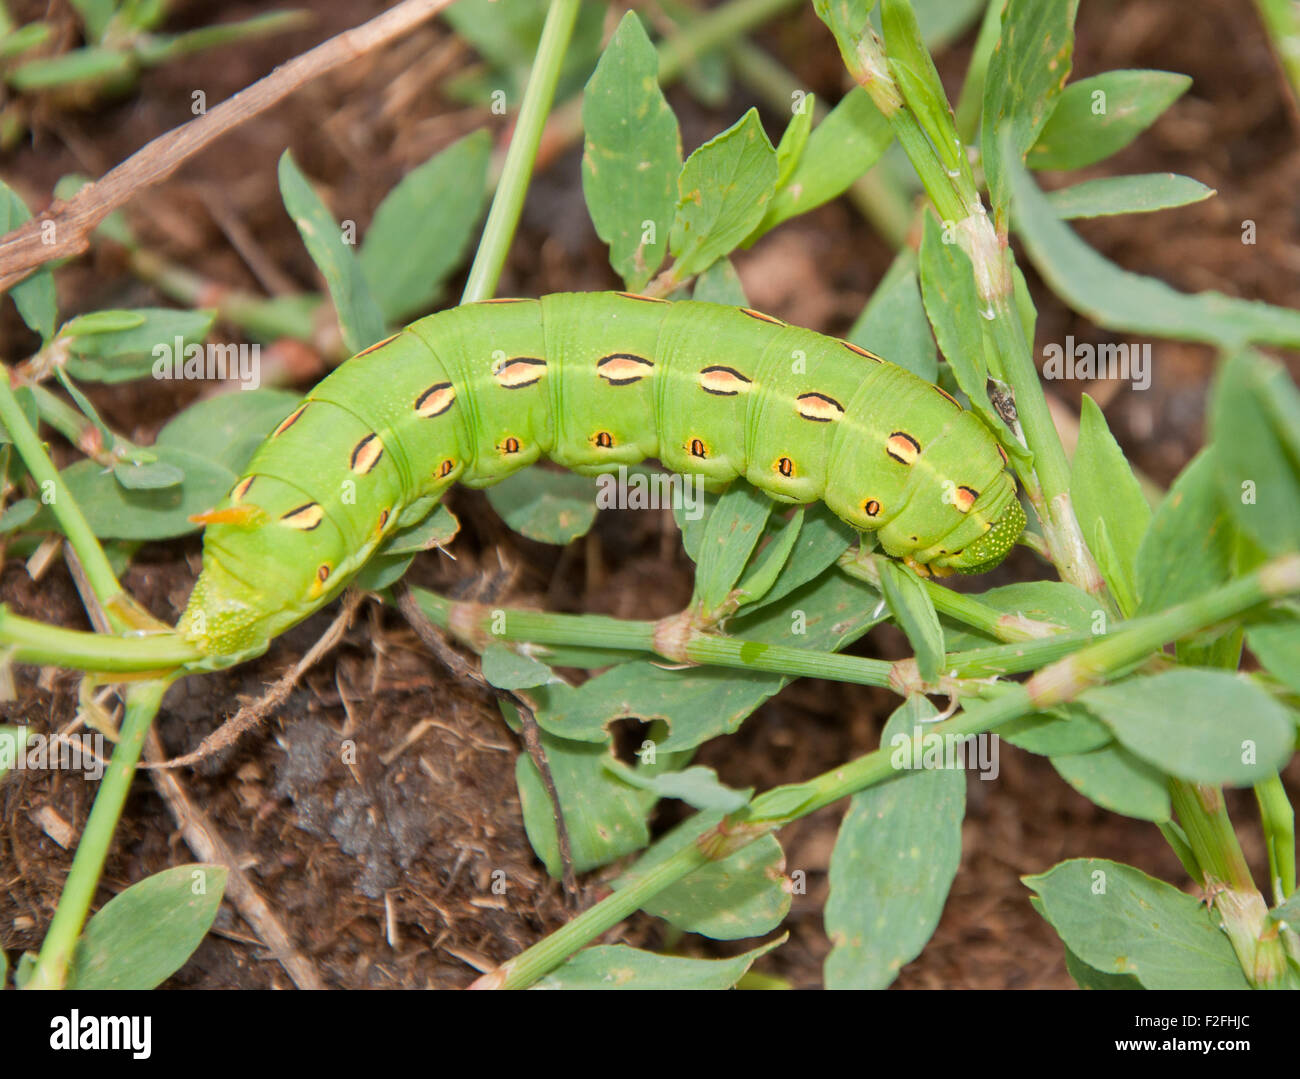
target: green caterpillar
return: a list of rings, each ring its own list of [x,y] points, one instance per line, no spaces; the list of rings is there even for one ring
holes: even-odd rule
[[[757,311],[698,302],[668,302],[628,293],[577,293],[471,304],[432,315],[364,351],[333,372],[276,428],[222,504],[195,519],[207,525],[202,570],[178,630],[206,655],[231,661],[262,651],[270,640],[330,600],[390,534],[424,516],[453,482],[486,487],[544,456],[574,470],[592,475],[655,456],[669,469],[719,485],[740,476],[783,503],[824,502],[857,529],[877,531],[882,550],[924,572],[982,572],[1002,561],[1026,523],[1004,453],[985,424],[939,388],[853,344],[792,326]]]

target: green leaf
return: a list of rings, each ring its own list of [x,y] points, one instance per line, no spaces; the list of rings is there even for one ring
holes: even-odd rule
[[[122,0],[117,6],[116,18],[120,20],[124,28],[135,30],[152,30],[157,28],[165,18],[170,4],[170,0]]]
[[[89,919],[78,941],[68,971],[67,988],[76,990],[122,989],[152,989],[181,968],[200,943],[215,919],[227,880],[227,869],[221,865],[192,864],[173,867],[153,875],[120,892]]]
[[[1002,15],[1002,30],[990,60],[985,84],[981,134],[983,164],[997,231],[1003,232],[1011,193],[1009,174],[1038,139],[1054,110],[1072,68],[1073,30],[1079,0],[1008,0]]]
[[[701,272],[736,248],[761,222],[775,190],[777,171],[776,153],[763,129],[756,110],[751,108],[737,123],[699,148],[686,161],[678,179],[679,196],[670,237],[670,251],[677,260],[672,272],[678,280]]]
[[[408,570],[414,559],[413,554],[386,554],[382,548],[367,561],[352,580],[351,586],[365,592],[380,592],[399,580]]]
[[[838,559],[858,538],[856,530],[829,511],[822,502],[800,508],[802,523],[792,549],[775,582],[761,597],[745,603],[744,616],[781,599],[820,575]]]
[[[697,497],[694,515],[683,497],[680,504],[674,504],[672,512],[676,524],[681,533],[683,549],[692,561],[698,562],[709,519],[720,498],[720,493],[707,491],[699,492],[697,487],[696,493]]]
[[[786,220],[809,211],[839,196],[876,163],[893,140],[893,130],[863,89],[854,86],[813,130],[791,173],[781,181],[760,223],[744,242],[745,248]]]
[[[743,307],[749,306],[749,302],[734,266],[729,258],[722,258],[697,277],[692,294],[693,300]]]
[[[896,621],[907,637],[914,651],[921,679],[928,684],[936,684],[943,668],[945,651],[943,631],[929,595],[914,571],[892,560],[879,559],[881,585],[885,598]]]
[[[565,545],[590,530],[597,512],[595,478],[530,466],[486,490],[487,497],[494,510],[513,530],[537,542]]]
[[[1021,749],[1037,754],[1053,757],[1083,754],[1102,748],[1114,740],[1110,729],[1077,704],[1065,704],[1048,712],[1028,715],[999,726],[997,730],[998,737]]]
[[[237,476],[241,474],[254,452],[270,434],[301,402],[300,395],[283,390],[262,388],[256,390],[225,394],[199,400],[168,422],[157,437],[154,450],[158,452],[175,449],[196,454],[224,467]]]
[[[155,446],[156,462],[184,473],[185,483],[164,488],[130,489],[119,483],[112,472],[107,472],[95,461],[83,460],[62,471],[61,475],[97,537],[132,540],[166,539],[196,531],[198,527],[188,518],[212,507],[223,498],[238,477],[236,473],[218,461],[179,448]]]
[[[1134,818],[1162,823],[1171,819],[1172,809],[1165,776],[1120,746],[1112,744],[1091,752],[1055,756],[1051,758],[1054,768],[1074,789],[1102,808]]]
[[[770,789],[752,800],[747,817],[748,822],[784,821],[794,818],[821,793],[816,784],[811,782],[802,784],[789,784]]]
[[[145,325],[150,316],[146,311],[112,309],[88,313],[70,319],[62,328],[62,335],[70,338],[100,334],[112,334],[135,329]],[[167,314],[167,309],[154,309],[154,314]]]
[[[24,323],[46,341],[53,335],[57,317],[57,298],[51,271],[46,267],[34,272],[9,291]],[[25,204],[9,186],[0,179],[0,235],[10,232],[29,220],[31,215]]]
[[[599,237],[610,246],[610,263],[631,291],[641,291],[661,264],[666,253],[665,242],[672,224],[677,200],[676,180],[681,169],[681,140],[677,118],[658,87],[658,56],[635,12],[625,13],[584,91],[582,109],[585,137],[582,170],[583,191],[591,218]]]
[[[695,593],[702,610],[707,613],[719,610],[726,601],[756,546],[773,507],[772,499],[747,484],[735,484],[724,493],[710,516],[697,562]]]
[[[1294,930],[1300,930],[1300,892],[1296,892],[1284,903],[1270,911],[1268,916],[1270,921],[1285,925]]]
[[[459,521],[444,505],[438,504],[428,515],[418,522],[395,533],[378,549],[378,554],[389,556],[411,555],[428,550],[448,547],[459,531]]]
[[[1245,989],[1249,987],[1227,936],[1214,925],[1208,911],[1193,897],[1130,866],[1102,859],[1074,859],[1060,863],[1044,874],[1021,879],[1043,899],[1044,915],[1068,948],[1086,964],[1106,974],[1135,976],[1146,989]]]
[[[887,61],[895,82],[931,144],[934,152],[949,173],[969,169],[942,83],[929,51],[922,38],[916,15],[909,0],[882,0],[880,15]]]
[[[785,684],[780,675],[766,672],[740,672],[715,668],[699,668],[683,672],[666,670],[653,661],[635,660],[620,664],[583,683],[580,687],[550,686],[532,695],[539,703],[536,713],[539,726],[558,736],[589,742],[603,742],[608,738],[607,727],[616,720],[632,717],[645,722],[662,719],[668,726],[670,735],[656,746],[658,752],[667,753],[689,749],[721,734],[734,732],[750,713]]]
[[[297,227],[310,256],[324,278],[334,304],[345,344],[352,353],[357,353],[385,337],[385,325],[382,313],[371,293],[359,261],[330,212],[295,164],[289,150],[281,155],[279,166],[279,186],[285,207]]]
[[[1086,964],[1067,947],[1063,950],[1067,971],[1081,990],[1116,990],[1139,991],[1144,988],[1137,979],[1130,975],[1108,974]],[[1033,897],[1035,908],[1043,915],[1041,900]]]
[[[68,339],[69,356],[67,372],[80,380],[115,383],[151,375],[156,379],[204,377],[208,374],[207,352],[201,344],[210,331],[216,315],[215,308],[192,311],[159,308],[147,308],[127,311],[104,311],[74,319],[61,328],[59,336]],[[238,364],[228,356],[237,346],[227,346],[223,354],[229,374],[239,377]],[[199,370],[187,373],[186,363]],[[198,353],[197,358],[189,355],[192,350]]]
[[[125,488],[132,490],[158,490],[176,486],[184,480],[184,473],[173,464],[159,461],[138,464],[120,463],[113,468],[114,478]]]
[[[238,21],[206,26],[176,34],[141,34],[133,40],[133,50],[138,62],[148,66],[171,62],[195,53],[272,34],[305,27],[314,20],[309,12],[291,10],[264,14]]]
[[[1217,193],[1214,189],[1188,177],[1173,173],[1150,173],[1146,174],[1101,178],[1084,182],[1048,193],[1047,200],[1060,219],[1087,218],[1134,213],[1142,213],[1183,206],[1204,200]]]
[[[86,39],[96,43],[102,37],[117,6],[117,0],[68,0],[86,24]]]
[[[1103,160],[1129,144],[1192,85],[1190,76],[1154,70],[1113,70],[1072,83],[1063,90],[1052,113],[1026,158],[1027,165],[1036,169],[1075,170]]]
[[[903,367],[929,382],[937,381],[939,359],[927,319],[916,272],[917,258],[910,248],[904,248],[896,258],[845,338]]]
[[[5,79],[9,86],[21,92],[30,92],[53,89],[78,83],[117,81],[131,76],[136,71],[136,61],[131,53],[114,48],[98,46],[87,46],[69,51],[56,56],[32,59],[8,73]]]
[[[1238,528],[1268,553],[1276,555],[1300,549],[1300,393],[1282,367],[1255,353],[1246,351],[1230,357],[1220,370],[1211,404],[1211,427],[1221,495]]]
[[[776,148],[778,171],[776,184],[778,191],[786,185],[802,157],[808,142],[817,103],[814,93],[798,97],[792,108],[792,115]]]
[[[491,642],[484,650],[481,658],[482,674],[488,683],[498,688],[509,690],[528,688],[542,685],[554,680],[555,676],[546,665],[499,642]]]
[[[791,897],[784,872],[785,858],[779,842],[769,833],[720,860],[705,865],[660,892],[641,909],[666,920],[678,929],[720,940],[733,940],[759,936],[776,928],[790,911]],[[701,812],[683,822],[649,848],[630,871],[613,882],[616,891],[632,885],[723,820],[723,810]]]
[[[1127,615],[1132,615],[1136,602],[1136,566],[1139,549],[1152,515],[1149,505],[1122,451],[1111,434],[1102,411],[1086,393],[1081,408],[1079,438],[1071,473],[1070,494],[1080,527],[1086,540],[1093,547],[1101,525],[1119,561],[1105,576]]]
[[[895,980],[902,966],[919,954],[937,926],[961,857],[961,831],[965,808],[966,778],[964,769],[923,768],[854,795],[837,836],[830,864],[830,890],[825,909],[825,926],[833,947],[825,963],[826,988],[884,989]],[[920,724],[936,714],[925,698],[913,697],[894,711],[881,736],[881,748],[900,752],[902,744],[927,734]]]
[[[1017,230],[1033,263],[1052,291],[1073,309],[1103,327],[1184,340],[1207,341],[1229,349],[1251,341],[1300,346],[1300,311],[1230,297],[1218,292],[1183,293],[1154,278],[1125,271],[1090,248],[1058,218],[1054,208],[1018,162],[1006,162],[1014,202]]]
[[[612,759],[609,743],[576,742],[541,732],[541,742],[556,786],[570,842],[574,871],[582,873],[646,846],[650,838],[645,817],[654,803],[654,796],[628,786],[608,771],[605,763]],[[520,754],[516,761],[516,778],[528,840],[552,877],[558,879],[562,874],[553,806],[535,765],[527,754]]]
[[[985,7],[987,0],[910,0],[924,41],[936,53],[956,40],[969,27]]]
[[[1265,669],[1294,692],[1300,693],[1300,622],[1293,618],[1285,621],[1258,623],[1246,628],[1246,639],[1250,649]],[[0,521],[0,532],[4,526]]]
[[[48,41],[54,32],[51,24],[44,22],[33,22],[11,30],[5,30],[4,21],[0,19],[0,60],[9,60]]]
[[[727,787],[719,781],[713,769],[703,766],[692,766],[679,771],[660,772],[652,775],[645,775],[616,760],[608,760],[606,764],[607,769],[631,786],[653,793],[658,799],[669,798],[681,800],[699,810],[714,810],[724,813],[734,812],[748,803],[751,791],[738,791]]]
[[[972,407],[995,430],[1004,434],[1002,441],[1009,453],[1021,457],[1025,452],[1000,416],[989,403],[986,385],[989,375],[984,351],[983,310],[976,289],[973,267],[968,256],[956,241],[944,242],[942,228],[932,216],[926,215],[920,255],[920,279],[925,309],[940,349]]]
[[[1155,512],[1140,546],[1136,566],[1139,597],[1138,614],[1151,614],[1196,597],[1226,582],[1231,575],[1235,530],[1232,519],[1220,500],[1214,450],[1203,450],[1183,471]]]
[[[492,140],[486,129],[480,129],[455,142],[412,170],[390,191],[377,208],[359,251],[360,269],[386,323],[391,325],[429,308],[440,296],[447,277],[461,264],[483,208]]]
[[[1249,679],[1223,671],[1182,668],[1150,676],[1130,678],[1115,684],[1091,689],[1081,695],[1079,701],[1108,725],[1126,749],[1165,772],[1196,783],[1244,786],[1254,783],[1283,768],[1291,754],[1296,733],[1285,708]]]
[[[757,958],[783,943],[786,937],[776,940],[733,958],[713,960],[665,956],[624,945],[597,945],[579,951],[562,965],[536,983],[536,988],[591,990],[627,989],[650,990],[660,989],[719,990],[732,987],[742,978]]]
[[[40,509],[40,504],[35,499],[25,498],[13,502],[0,513],[0,535],[4,535],[21,529],[35,517]]]
[[[763,599],[772,588],[785,567],[798,539],[804,517],[804,510],[800,507],[789,520],[785,522],[778,533],[760,553],[751,569],[740,581],[738,587],[741,604],[746,605]]]

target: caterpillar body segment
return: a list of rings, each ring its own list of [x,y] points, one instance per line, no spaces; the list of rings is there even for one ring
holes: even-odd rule
[[[985,424],[936,387],[858,347],[784,323],[756,311],[690,301],[673,303],[622,293],[579,293],[466,305],[426,317],[340,366],[316,387],[261,446],[224,502],[199,518],[207,524],[202,572],[178,628],[218,666],[262,652],[270,640],[330,600],[393,532],[429,510],[453,482],[485,487],[544,457],[591,475],[656,456],[670,470],[701,476],[713,487],[742,476],[777,500],[798,504],[823,499],[834,513],[861,530],[876,530],[883,550],[924,570],[980,572],[1000,562],[1022,531],[1025,520],[1001,451]]]

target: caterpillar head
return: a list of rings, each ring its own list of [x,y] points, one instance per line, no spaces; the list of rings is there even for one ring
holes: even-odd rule
[[[265,601],[255,589],[230,572],[222,559],[212,557],[205,551],[203,569],[177,626],[178,632],[208,656],[221,658],[220,666],[228,665],[264,652],[271,639],[264,625]]]
[[[1000,518],[993,522],[992,528],[945,561],[948,567],[965,574],[978,574],[993,569],[1006,557],[1024,530],[1027,520],[1019,499],[1012,497],[1007,504]]]

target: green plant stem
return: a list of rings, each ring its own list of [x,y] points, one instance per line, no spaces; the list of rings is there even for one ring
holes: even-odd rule
[[[102,549],[75,501],[13,396],[8,369],[0,365],[0,419],[5,425],[30,474],[42,493],[42,500],[49,504],[64,533],[80,561],[90,586],[114,627],[120,631],[136,628],[119,608],[119,598],[125,595]]]
[[[579,10],[579,0],[552,0],[498,186],[461,302],[468,303],[490,298],[495,291],[519,220],[545,123],[553,102],[561,66]]]
[[[1266,841],[1274,905],[1284,903],[1296,890],[1296,840],[1294,811],[1279,775],[1274,775],[1254,787]]]
[[[600,902],[573,921],[478,980],[475,985],[484,988],[525,988],[660,892],[709,861],[724,857],[787,823],[899,774],[893,751],[882,748],[810,781],[769,791],[622,890]],[[1300,556],[1291,555],[1272,561],[1253,573],[1144,621],[1125,625],[1114,634],[1040,671],[1024,685],[1008,685],[994,698],[969,705],[951,719],[926,727],[925,736],[966,736],[992,730],[1009,721],[1076,697],[1094,682],[1137,661],[1163,645],[1240,614],[1262,602],[1300,593]],[[1200,841],[1207,852],[1225,850],[1226,837],[1206,834]],[[792,793],[799,795],[794,808],[765,815],[765,807],[790,806]]]
[[[69,963],[94,897],[95,890],[143,748],[146,735],[169,683],[165,680],[139,683],[128,690],[125,712],[119,738],[107,767],[76,852],[55,913],[26,988],[62,989],[66,983]]]
[[[963,142],[951,125],[935,119],[946,116],[947,100],[908,101],[891,73],[890,56],[869,27],[856,37],[836,39],[848,70],[888,120],[942,220],[955,224],[958,241],[971,260],[977,292],[991,326],[990,374],[1012,387],[1027,447],[1033,455],[1033,467],[1019,466],[1017,470],[1042,524],[1052,561],[1063,579],[1094,595],[1113,613],[1115,608],[1080,530],[1069,498],[1069,465],[1049,412],[1015,304],[1013,264],[1010,252],[995,233],[978,192]],[[885,23],[890,25],[891,11],[902,49],[914,34],[915,19],[902,2],[886,4]],[[932,95],[943,98],[942,87],[934,86]],[[934,131],[922,127],[921,117],[926,117]],[[954,137],[957,143],[955,156],[948,144]],[[929,94],[923,81],[916,94]]]
[[[691,662],[735,668],[767,671],[793,677],[813,677],[888,688],[894,667],[890,662],[817,651],[728,637],[697,635],[684,647],[685,655]]]
[[[1157,828],[1178,857],[1190,879],[1195,880],[1203,880],[1203,874],[1197,862],[1196,857],[1181,827],[1173,820],[1157,823]]]
[[[710,858],[697,842],[686,846],[628,886],[618,890],[514,958],[477,980],[470,988],[491,989],[508,989],[525,988],[565,961],[570,955],[626,918],[670,885],[709,863]]]
[[[712,665],[744,670],[762,670],[794,677],[823,677],[851,683],[889,687],[893,663],[705,633],[689,628],[676,647],[667,648],[664,623],[624,620],[592,615],[568,615],[526,611],[455,602],[421,588],[411,590],[429,619],[480,652],[492,640],[510,640],[541,645],[561,645],[655,653],[673,661]]]
[[[105,467],[111,467],[113,461],[107,447],[101,445],[95,450],[95,444],[102,441],[99,429],[79,411],[42,385],[33,383],[30,388],[36,403],[39,418],[62,435],[70,443]],[[119,439],[119,444],[126,442]]]
[[[100,634],[62,628],[18,616],[0,604],[0,650],[13,661],[37,665],[50,665],[79,670],[119,674],[161,673],[171,671],[201,659],[201,654],[176,634],[164,632],[155,633],[129,632],[125,635]]]
[[[606,616],[547,613],[454,601],[420,588],[412,588],[416,598],[429,619],[480,653],[492,640],[656,654],[673,661],[747,670],[762,670],[790,677],[814,677],[890,688],[902,694],[915,691],[919,683],[907,672],[910,661],[888,662],[712,633],[684,614],[657,622],[614,619]],[[1023,638],[1008,643],[950,653],[945,658],[943,683],[934,690],[984,696],[988,679],[1032,671],[1089,648],[1102,658],[1102,669],[1116,669],[1116,660],[1106,649],[1109,638],[1086,632],[1061,631],[1049,636]],[[1164,612],[1120,623],[1125,641],[1146,640],[1148,653],[1156,653],[1183,616]],[[1088,685],[1097,678],[1086,656],[1080,659],[1077,673]],[[1251,593],[1249,589],[1226,597],[1233,610]],[[4,624],[0,619],[0,644],[5,643]],[[988,609],[995,618],[1006,618],[998,611]]]
[[[1201,883],[1222,920],[1222,924],[1248,980],[1256,988],[1280,987],[1288,979],[1288,964],[1283,941],[1275,934],[1265,938],[1268,906],[1256,888],[1225,807],[1221,788],[1193,783],[1170,777],[1169,786],[1173,807],[1203,875]]]
[[[955,591],[931,579],[921,580],[937,612],[1003,641],[1018,642],[1050,637],[1068,632],[1065,627],[1001,611],[975,598]],[[852,577],[865,581],[880,590],[879,555],[852,547],[839,560],[839,567]]]
[[[1070,494],[1070,467],[1041,385],[1010,289],[992,298],[992,327],[999,370],[993,372],[1012,388],[1026,444],[1034,455],[1032,473],[1025,487],[1038,512],[1051,558],[1062,579],[1097,597],[1112,616],[1118,613],[1080,529]],[[992,227],[985,214],[980,214],[976,223],[985,238],[992,240]],[[1008,277],[1011,258],[1009,248],[996,257],[1006,261]]]
[[[659,49],[659,73],[661,84],[675,81],[689,62],[709,51],[729,44],[776,16],[801,4],[804,0],[731,0],[684,22],[682,30],[664,41]],[[782,108],[788,108],[790,101],[787,95]]]
[[[155,252],[133,246],[127,251],[130,269],[140,278],[174,300],[192,307],[216,307],[220,321],[245,331],[259,341],[270,342],[283,338],[312,342],[318,336],[315,321],[306,307],[286,307],[252,293],[226,286],[195,273]],[[346,358],[341,345],[335,346],[333,359]],[[320,296],[313,296],[317,308],[324,302]]]
[[[654,623],[619,619],[600,615],[566,615],[458,602],[421,588],[411,590],[425,614],[436,624],[479,651],[493,640],[526,641],[541,645],[569,645],[621,649],[632,651],[654,651]]]
[[[978,137],[988,65],[1000,35],[1002,5],[1001,0],[989,0],[985,9],[980,28],[954,112],[954,121],[959,137],[966,146],[972,145]]]
[[[1300,12],[1290,0],[1254,0],[1263,25],[1267,31],[1274,54],[1290,87],[1293,96],[1291,102],[1294,113],[1300,100]]]

